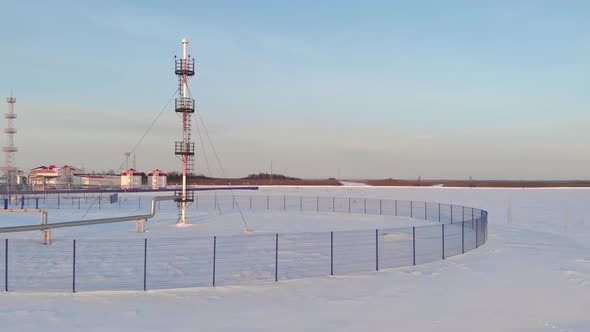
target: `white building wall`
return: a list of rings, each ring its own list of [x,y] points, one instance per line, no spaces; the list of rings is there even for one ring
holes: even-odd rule
[[[119,177],[114,176],[110,177],[106,176],[80,176],[82,186],[97,187],[115,187],[120,185],[120,181]]]
[[[164,174],[163,174],[158,177],[158,186],[163,189],[167,187],[167,176]]]
[[[159,189],[158,176],[150,175],[148,177],[148,185],[149,185],[151,189]]]
[[[167,184],[167,176],[164,174],[160,174],[158,175],[153,175],[149,176],[148,181],[149,184],[152,189],[161,189],[166,188]]]
[[[148,174],[148,185],[153,189],[161,189],[166,188],[167,184],[167,177],[166,173],[163,172],[158,169],[157,169]]]
[[[132,176],[132,181],[131,179],[132,184],[132,188],[136,189],[137,188],[141,188],[142,184],[142,179],[141,175],[136,175]]]
[[[141,188],[142,184],[142,180],[141,173],[140,173],[133,169],[131,169],[121,173],[121,183],[120,181],[121,188],[126,189],[134,189]]]

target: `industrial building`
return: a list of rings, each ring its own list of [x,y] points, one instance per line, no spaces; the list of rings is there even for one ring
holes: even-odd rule
[[[33,190],[43,190],[58,189],[78,187],[81,185],[81,180],[80,176],[83,172],[83,170],[69,165],[65,165],[61,167],[56,167],[54,164],[49,166],[41,166],[34,168],[29,171],[27,183],[30,185]]]
[[[120,175],[98,174],[86,174],[84,170],[70,165],[64,165],[60,167],[53,165],[48,166],[39,166],[30,170],[26,177],[27,183],[32,190],[45,190],[68,189],[78,188],[85,189],[107,188],[112,189],[120,188],[123,189],[139,189],[143,188],[142,177],[142,173],[132,168],[124,171]],[[160,189],[166,188],[167,184],[167,174],[159,169],[156,169],[149,174],[147,188]]]
[[[149,185],[151,189],[163,189],[167,187],[167,174],[162,171],[158,169],[155,169],[155,170],[148,174],[148,187]]]
[[[120,184],[121,188],[126,189],[140,189],[142,186],[142,173],[132,168],[129,168],[131,169],[126,170],[121,173],[120,180]]]
[[[81,188],[87,189],[100,188],[116,188],[120,187],[121,183],[121,178],[116,175],[103,175],[85,174],[80,175],[81,183]]]

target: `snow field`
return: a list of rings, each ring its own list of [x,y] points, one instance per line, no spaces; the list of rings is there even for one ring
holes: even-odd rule
[[[546,332],[550,331],[585,332],[590,330],[590,223],[586,211],[590,189],[511,189],[342,187],[338,188],[283,188],[260,188],[260,195],[360,197],[440,202],[475,207],[489,211],[489,231],[487,243],[476,250],[432,263],[365,273],[244,285],[133,292],[40,293],[12,292],[0,294],[0,319],[2,326],[12,331],[142,331],[192,331],[196,329],[222,331],[389,331],[393,330],[454,332],[469,331],[493,332],[504,331]],[[258,218],[247,218],[255,232],[303,232],[313,226],[316,231],[367,229],[392,227],[390,217],[354,215],[355,220],[347,219],[347,214],[292,213],[288,216],[271,211],[257,214]],[[194,212],[191,227],[181,230],[170,225],[176,215],[172,210],[169,219],[147,224],[147,236],[164,233],[166,238],[184,236],[189,232],[207,236],[242,233],[241,221],[233,215],[211,216]],[[112,229],[99,228],[59,230],[55,237],[66,239],[83,237],[134,238],[133,225],[121,224]],[[414,221],[400,220],[401,226],[412,226]],[[27,238],[38,242],[40,234],[32,234]],[[315,215],[313,220],[297,218],[309,214]],[[402,238],[408,234],[392,234]],[[77,217],[66,215],[68,221]]]

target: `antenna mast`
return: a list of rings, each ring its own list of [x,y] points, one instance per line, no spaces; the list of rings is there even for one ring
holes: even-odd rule
[[[125,159],[125,171],[128,171],[129,169],[129,158],[131,154],[130,152],[126,152],[124,153]],[[134,166],[133,168],[135,168]]]
[[[6,187],[7,195],[10,196],[12,190],[16,184],[16,177],[18,169],[15,165],[15,153],[19,150],[14,144],[14,136],[17,131],[13,126],[13,122],[17,116],[14,110],[14,105],[16,102],[16,98],[12,96],[11,92],[11,96],[6,99],[8,106],[8,112],[4,116],[7,120],[7,126],[4,130],[4,132],[7,136],[8,145],[2,148],[6,155],[6,166],[1,169],[5,173],[6,181]]]
[[[175,141],[175,155],[179,156],[182,160],[182,190],[175,192],[175,200],[179,208],[179,224],[188,224],[186,217],[186,212],[187,204],[194,201],[194,191],[187,191],[187,175],[192,174],[194,162],[194,144],[191,140],[191,129],[190,116],[195,110],[195,104],[194,100],[188,96],[188,78],[195,75],[194,59],[187,55],[188,38],[182,38],[183,55],[181,59],[175,59],[175,73],[178,77],[178,81],[180,97],[175,99],[175,111],[182,119],[182,141]]]

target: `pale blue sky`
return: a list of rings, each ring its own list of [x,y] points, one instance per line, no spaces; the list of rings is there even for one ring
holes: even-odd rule
[[[48,163],[68,163],[99,171],[119,168],[125,152],[133,147],[174,91],[173,56],[181,52],[180,38],[189,37],[189,51],[198,60],[198,74],[189,83],[226,170],[232,177],[268,170],[272,159],[275,171],[301,177],[340,176],[350,178],[441,178],[534,179],[589,178],[590,104],[590,1],[353,1],[62,1],[40,2],[3,1],[0,25],[0,92],[7,96],[12,88],[17,98],[17,164],[25,169]],[[148,171],[156,167],[167,170],[181,169],[172,151],[174,141],[180,139],[180,121],[170,107],[137,151],[138,169]],[[197,157],[198,171],[208,173],[201,152]],[[211,166],[214,175],[220,175],[218,167]]]

